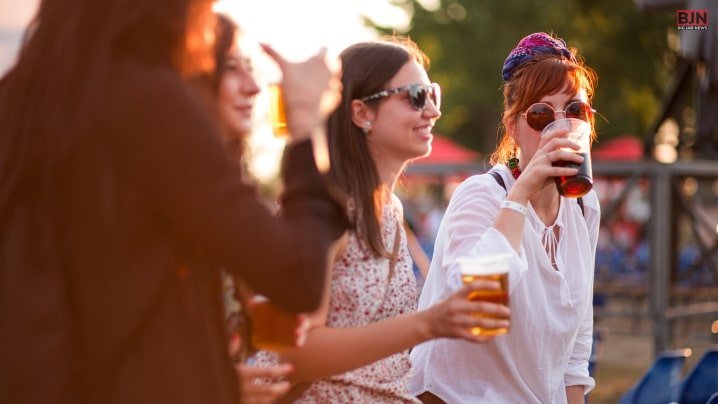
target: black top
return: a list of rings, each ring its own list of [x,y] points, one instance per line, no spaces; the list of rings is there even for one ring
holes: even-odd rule
[[[346,227],[347,221],[340,205],[330,195],[314,163],[310,141],[290,146],[283,164],[285,188],[282,217],[273,217],[257,196],[255,187],[243,183],[235,164],[231,162],[209,117],[204,114],[177,74],[169,68],[125,62],[112,71],[109,108],[88,133],[81,134],[65,162],[57,165],[62,177],[56,193],[55,217],[62,218],[62,243],[57,261],[46,267],[31,269],[16,251],[27,250],[36,241],[26,235],[29,212],[20,205],[0,233],[0,402],[85,403],[238,403],[236,377],[228,357],[223,318],[219,268],[226,268],[283,308],[296,313],[317,309],[322,294],[329,245]]]

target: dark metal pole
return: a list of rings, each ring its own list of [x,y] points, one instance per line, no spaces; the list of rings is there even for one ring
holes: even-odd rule
[[[649,284],[650,314],[654,322],[654,354],[658,354],[668,347],[670,340],[670,321],[666,316],[670,298],[669,291],[669,283],[671,270],[673,263],[673,256],[672,252],[674,236],[672,229],[673,217],[673,203],[671,183],[672,179],[672,173],[669,166],[656,164],[651,183],[651,203],[652,207],[650,225],[650,261]]]

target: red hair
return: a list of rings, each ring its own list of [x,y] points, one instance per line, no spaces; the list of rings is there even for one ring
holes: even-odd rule
[[[515,143],[505,130],[507,122],[516,118],[532,104],[538,102],[543,96],[557,93],[561,91],[566,94],[574,94],[582,89],[586,91],[589,103],[593,99],[597,78],[595,71],[586,65],[580,60],[573,62],[565,58],[553,55],[540,55],[519,67],[510,79],[503,84],[504,106],[502,125],[504,132],[497,148],[491,156],[490,160],[492,164],[500,163],[505,164],[512,157]],[[591,141],[595,139],[595,131],[592,131]],[[576,54],[576,49],[570,49],[571,53]],[[594,122],[593,117],[590,122],[593,128]]]

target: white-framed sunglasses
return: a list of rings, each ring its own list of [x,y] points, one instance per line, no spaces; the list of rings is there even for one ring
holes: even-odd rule
[[[413,108],[417,110],[423,110],[426,106],[427,99],[431,98],[432,102],[437,109],[440,109],[441,99],[441,92],[439,84],[435,83],[428,85],[416,83],[414,83],[407,85],[392,89],[384,90],[360,99],[365,102],[383,98],[395,94],[403,92],[409,92],[409,100]]]

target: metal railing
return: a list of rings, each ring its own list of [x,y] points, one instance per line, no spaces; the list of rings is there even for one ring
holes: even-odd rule
[[[692,219],[697,219],[690,201],[679,191],[678,180],[688,177],[708,179],[718,179],[718,161],[684,161],[668,164],[647,160],[636,162],[595,162],[593,166],[595,177],[619,177],[626,178],[630,181],[638,177],[648,178],[650,186],[650,195],[651,217],[648,223],[648,240],[650,248],[650,254],[648,270],[648,287],[649,311],[648,316],[653,322],[653,344],[654,354],[669,348],[671,341],[671,322],[678,319],[709,315],[718,317],[718,296],[714,296],[716,301],[670,306],[670,298],[671,274],[677,271],[677,231],[676,224],[678,209],[682,208]],[[715,255],[718,248],[718,235],[714,235],[713,247],[702,249],[703,259],[708,261],[714,271],[718,271]],[[606,213],[610,214],[610,208]]]
[[[609,220],[626,197],[630,188],[643,178],[649,181],[649,198],[651,214],[648,224],[647,235],[650,254],[648,265],[648,279],[645,297],[648,299],[648,311],[635,310],[623,310],[619,312],[606,312],[598,315],[647,318],[653,321],[653,347],[655,354],[671,347],[671,326],[674,321],[693,317],[714,316],[718,320],[718,295],[714,297],[714,301],[675,305],[671,306],[671,276],[677,272],[678,237],[676,224],[680,208],[694,223],[697,219],[690,200],[680,192],[679,181],[687,177],[718,180],[718,161],[681,161],[669,164],[660,163],[652,160],[641,161],[593,161],[593,173],[595,178],[622,179],[626,181],[624,188],[615,199],[602,207],[602,220]],[[489,166],[484,163],[467,164],[415,165],[408,168],[408,174],[431,174],[439,177],[462,173],[472,174],[484,172]],[[714,234],[713,245],[701,247],[702,257],[714,270],[718,280],[718,234]]]

